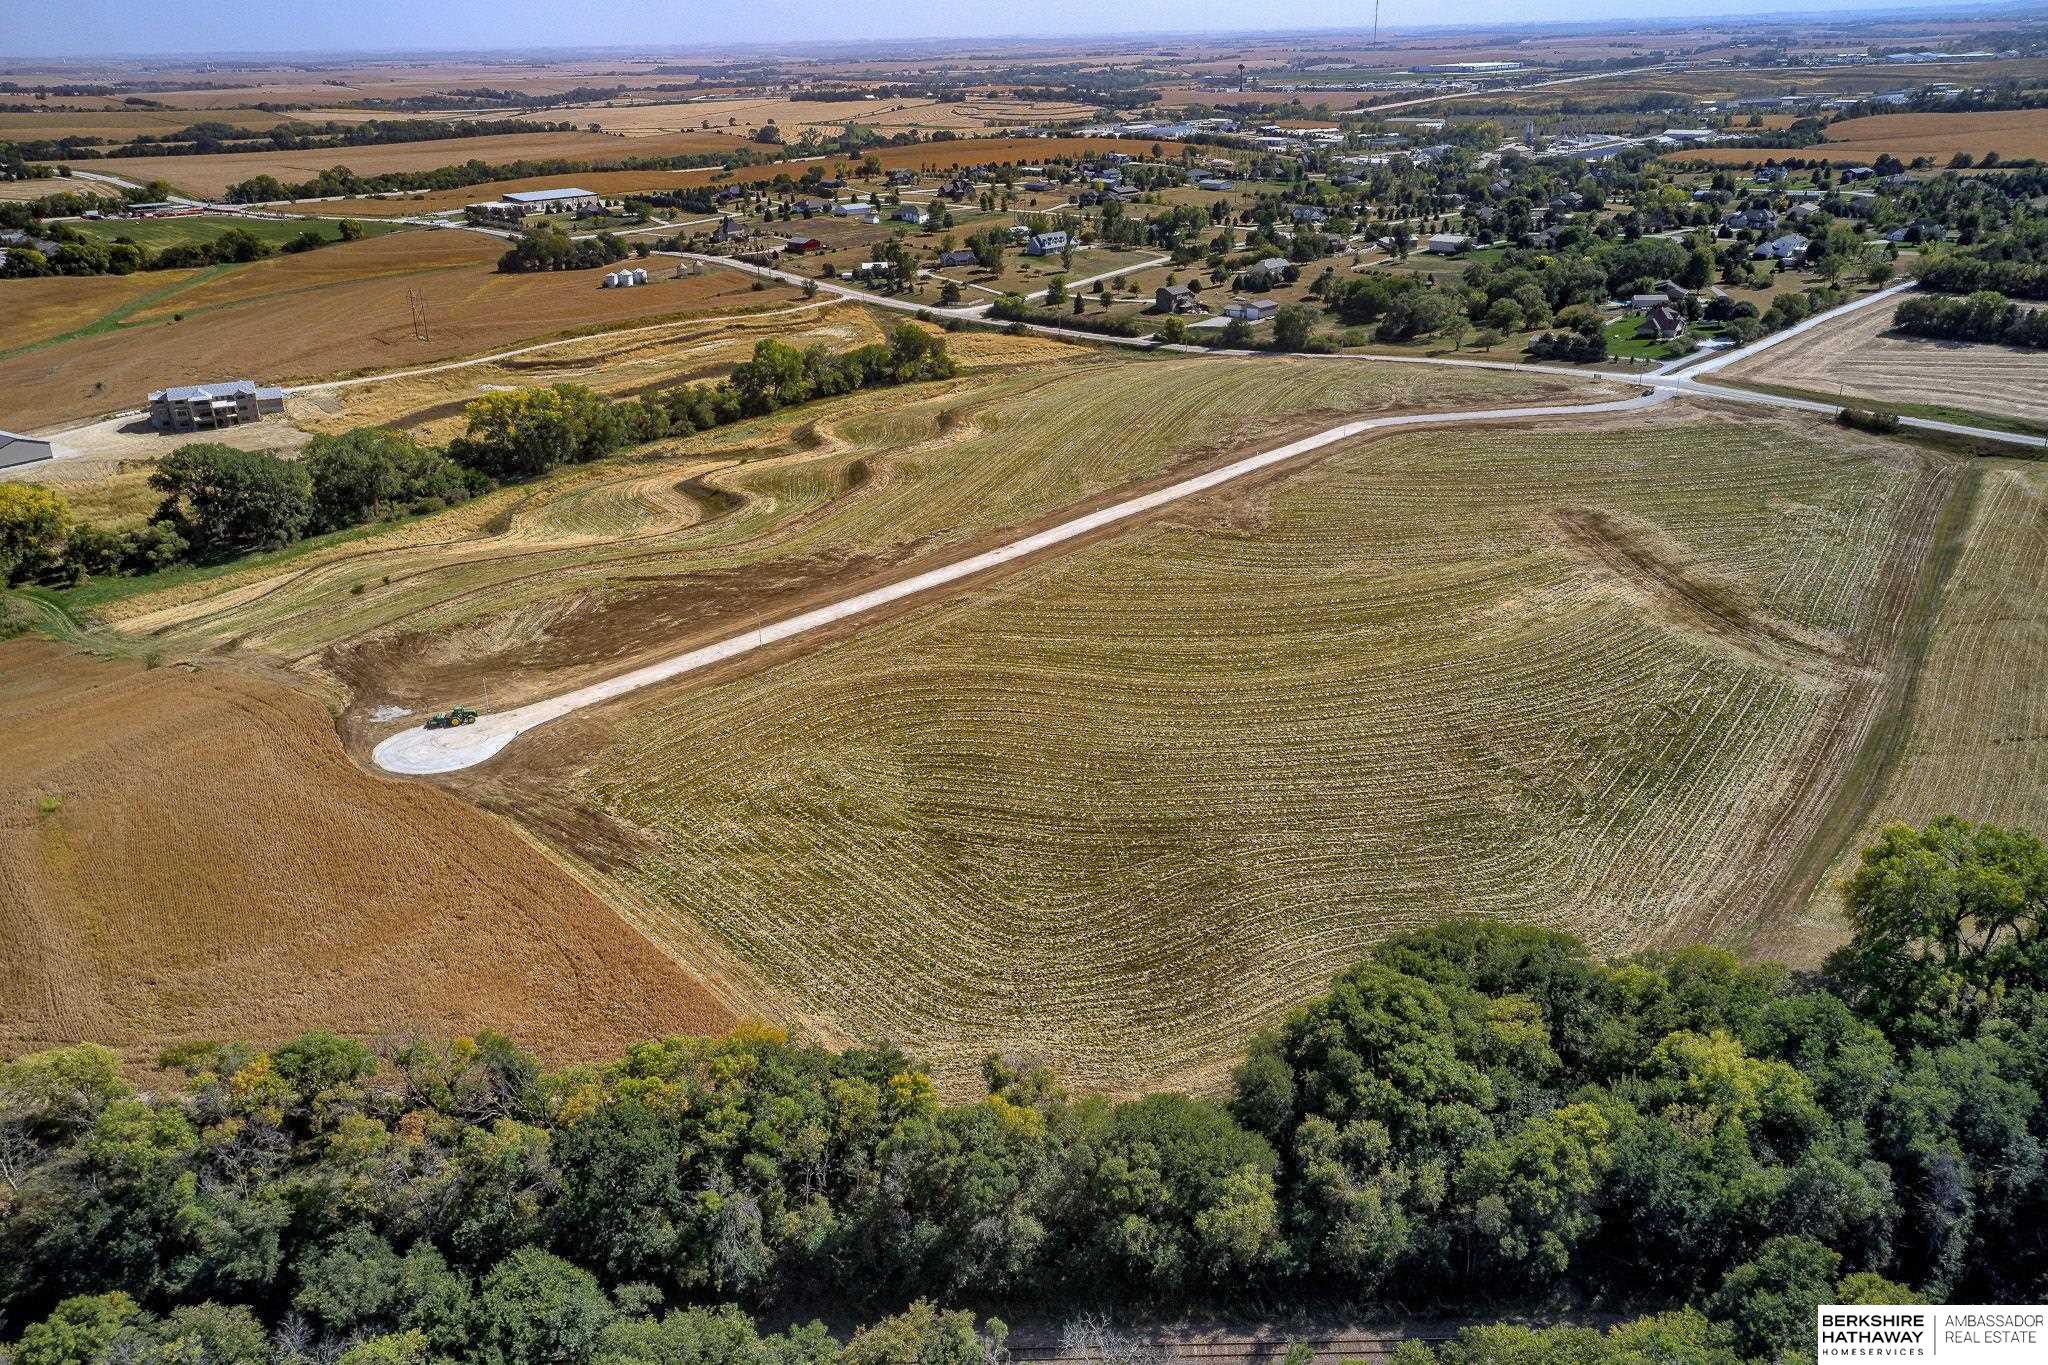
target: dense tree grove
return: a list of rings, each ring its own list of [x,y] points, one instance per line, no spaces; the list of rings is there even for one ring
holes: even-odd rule
[[[218,1341],[204,1358],[483,1361],[674,1361],[722,1358],[829,1363],[840,1349],[810,1330],[764,1339],[724,1304],[784,1314],[813,1302],[908,1315],[876,1327],[875,1358],[979,1360],[987,1339],[916,1301],[1180,1308],[1319,1298],[1373,1312],[1450,1308],[1650,1313],[1616,1331],[1487,1329],[1443,1350],[1443,1361],[1768,1360],[1799,1347],[1818,1301],[2037,1301],[2048,1290],[2047,1179],[2048,996],[2042,937],[2048,851],[2032,836],[1947,819],[1886,831],[1847,886],[1854,940],[1814,979],[1703,947],[1602,962],[1570,935],[1466,919],[1395,937],[1251,1045],[1224,1102],[1163,1093],[1127,1103],[1068,1095],[1045,1069],[991,1056],[981,1099],[944,1104],[917,1063],[886,1045],[833,1053],[766,1027],[640,1044],[612,1064],[550,1071],[504,1037],[353,1042],[315,1033],[266,1050],[237,1043],[178,1047],[161,1060],[184,1086],[140,1095],[107,1050],[85,1045],[26,1056],[0,1067],[0,1304],[21,1331],[18,1362],[191,1359],[161,1342]]]
[[[2048,308],[2022,308],[1995,291],[1981,291],[1959,298],[1920,296],[1904,299],[1896,313],[1894,326],[1910,334],[1941,339],[1999,343],[2019,347],[2048,347]]]
[[[312,438],[299,461],[211,442],[186,445],[163,457],[149,482],[165,498],[149,523],[117,532],[73,520],[60,494],[35,485],[0,485],[0,582],[75,583],[85,576],[155,572],[183,561],[214,562],[288,546],[306,535],[337,531],[396,516],[437,511],[503,483],[538,477],[564,465],[595,460],[637,444],[682,435],[856,389],[948,378],[956,371],[941,338],[907,321],[896,326],[886,341],[835,354],[822,345],[801,351],[771,338],[758,342],[752,357],[717,384],[681,384],[627,400],[613,400],[574,384],[487,394],[466,406],[466,430],[444,450],[420,444],[405,432],[368,428]]]

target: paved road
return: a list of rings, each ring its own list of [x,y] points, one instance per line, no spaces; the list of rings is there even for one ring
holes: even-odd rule
[[[469,726],[437,730],[414,727],[390,736],[375,748],[373,761],[388,771],[416,776],[454,771],[486,761],[528,730],[580,710],[949,585],[1368,432],[1394,428],[1496,421],[1531,420],[1642,408],[1668,400],[1668,392],[1654,391],[1629,398],[1583,405],[1521,407],[1434,414],[1416,414],[1356,420],[1070,520],[986,552],[965,558],[552,698],[483,717]]]

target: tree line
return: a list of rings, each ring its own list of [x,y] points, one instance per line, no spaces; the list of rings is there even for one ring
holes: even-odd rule
[[[26,246],[10,247],[0,266],[0,278],[29,278],[47,276],[127,275],[139,271],[181,269],[254,261],[282,252],[299,253],[334,243],[361,240],[367,231],[359,220],[340,219],[333,237],[312,225],[281,244],[273,245],[242,227],[230,226],[209,240],[177,243],[157,249],[117,236],[112,240],[59,223],[48,227],[55,249]]]
[[[909,1316],[873,1328],[901,1337],[894,1361],[987,1361],[991,1337],[922,1303],[1179,1311],[1322,1302],[1403,1311],[1649,1314],[1609,1334],[1495,1329],[1442,1351],[1442,1361],[1779,1360],[1809,1349],[1817,1302],[2036,1302],[2047,1292],[2048,956],[2048,849],[2033,835],[1947,818],[1885,830],[1844,887],[1852,939],[1812,975],[1699,947],[1602,961],[1570,934],[1469,918],[1395,936],[1251,1043],[1223,1098],[1074,1096],[1030,1058],[990,1056],[980,1098],[943,1103],[925,1069],[887,1044],[833,1052],[756,1024],[724,1037],[648,1041],[608,1064],[550,1070],[502,1036],[354,1042],[318,1032],[266,1049],[238,1043],[181,1045],[159,1059],[183,1083],[138,1093],[107,1050],[87,1045],[28,1055],[0,1069],[0,1309],[24,1329],[15,1362],[196,1359],[152,1352],[158,1339],[229,1329],[276,1352],[211,1359],[489,1361],[839,1360],[812,1329],[757,1340],[725,1304],[790,1318],[814,1303]],[[761,403],[798,374],[778,363],[753,379]],[[77,1347],[138,1334],[136,1354]]]
[[[1921,296],[1905,299],[1895,315],[1894,326],[1909,334],[1939,339],[1997,343],[2030,348],[2048,347],[2048,308],[2024,309],[1996,291],[1978,291],[1961,298]]]
[[[441,450],[400,431],[370,427],[313,437],[298,460],[211,442],[184,445],[161,457],[149,483],[163,499],[147,524],[119,531],[76,522],[56,490],[28,483],[0,484],[0,582],[73,585],[87,577],[157,572],[184,562],[213,563],[287,547],[305,537],[438,510],[507,483],[538,477],[567,464],[596,460],[631,446],[692,433],[857,389],[949,378],[956,368],[941,338],[905,321],[880,342],[835,354],[822,344],[802,351],[773,338],[758,341],[750,359],[717,383],[683,384],[616,401],[574,384],[487,394],[467,404],[465,431]]]

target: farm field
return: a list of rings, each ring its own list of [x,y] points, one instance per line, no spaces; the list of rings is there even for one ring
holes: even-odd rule
[[[607,171],[534,177],[412,196],[342,200],[347,216],[401,216],[452,209],[505,192],[576,185],[604,195],[729,183],[750,184],[771,182],[778,176],[799,177],[814,164],[844,172],[858,165],[859,159],[829,158],[822,160],[763,163],[727,171],[704,167],[677,171]],[[1141,144],[1105,138],[1061,136],[1048,138],[963,138],[947,142],[872,149],[884,170],[904,168],[929,175],[977,164],[1035,164],[1047,159],[1083,156],[1110,150],[1132,151]],[[623,155],[645,155],[641,142],[616,143]],[[337,204],[320,208],[323,213],[343,212]]]
[[[1985,461],[1961,546],[1940,601],[1895,758],[1873,793],[1864,823],[1848,846],[1851,851],[1871,842],[1883,825],[1897,821],[1919,824],[1944,812],[2033,831],[2048,826],[2048,686],[2043,683],[2048,647],[2048,470],[2033,462]],[[1838,886],[1856,867],[1849,851],[1828,870],[1802,920],[1786,927],[1784,945],[1796,948],[1803,939],[1839,940],[1843,934]]]
[[[663,156],[731,150],[730,139],[707,134],[685,133],[633,140],[587,132],[548,132],[359,146],[163,157],[101,158],[74,166],[143,183],[162,177],[182,193],[201,198],[218,198],[233,184],[267,173],[288,184],[309,179],[332,167],[345,166],[362,176],[401,171],[427,171],[475,160],[493,164],[557,158],[602,161],[630,156]]]
[[[176,287],[196,273],[191,271],[138,272],[127,276],[46,276],[37,278],[0,280],[0,314],[9,318],[2,351],[56,337],[90,324],[113,311],[131,306],[155,292]],[[11,404],[0,403],[0,413]]]
[[[1906,404],[1929,404],[2048,423],[2048,354],[1997,345],[1946,342],[1888,334],[1898,306],[1887,303],[1806,333],[1725,369],[1719,378],[1806,389]]]
[[[1679,153],[1674,160],[1746,165],[1791,156],[1867,162],[1886,152],[1907,162],[1918,156],[1929,156],[1942,166],[1958,151],[1978,159],[1993,150],[2008,158],[2048,158],[2048,109],[1948,113],[1895,113],[1845,120],[1828,125],[1823,144],[1800,149],[1742,148],[1705,148]]]
[[[1775,912],[1780,880],[1833,797],[1833,781],[1871,723],[1936,519],[1962,462],[1797,421],[1674,407],[1582,429],[1403,434],[1353,445],[1263,488],[1230,493],[773,666],[693,688],[671,688],[558,722],[466,781],[498,805],[567,775],[576,828],[606,831],[578,854],[645,933],[673,944],[722,943],[769,992],[841,1036],[901,1039],[963,1089],[989,1049],[1043,1056],[1079,1085],[1115,1090],[1216,1084],[1247,1029],[1316,990],[1378,938],[1457,910],[1569,927],[1608,951],[1697,940],[1742,943]]]
[[[501,275],[492,268],[503,244],[466,231],[401,233],[197,274],[183,288],[154,299],[114,329],[0,357],[0,419],[27,430],[132,407],[153,387],[247,374],[284,384],[458,358],[578,330],[593,330],[695,314],[732,314],[793,303],[796,290],[776,285],[756,292],[749,277],[717,270],[684,279],[657,278],[644,288],[611,292],[599,288],[601,272],[573,271],[528,275]],[[415,293],[428,321],[425,340],[414,332],[412,304]],[[0,298],[16,282],[0,282]]]
[[[651,1035],[727,1027],[735,1016],[700,980],[627,928],[612,911],[510,826],[429,787],[380,781],[361,772],[335,745],[328,715],[302,693],[237,672],[105,658],[39,640],[0,643],[0,961],[0,1051],[12,1054],[85,1040],[109,1044],[143,1065],[172,1042],[239,1037],[271,1042],[317,1026],[369,1037],[416,1029],[441,1036],[501,1028],[563,1061],[596,1059]]]
[[[599,125],[607,132],[638,139],[685,131],[712,131],[730,141],[749,139],[756,129],[771,122],[783,131],[785,142],[795,142],[803,132],[814,130],[822,136],[836,135],[849,123],[874,128],[885,135],[910,130],[976,136],[1022,127],[1087,120],[1094,116],[1095,106],[976,97],[962,104],[922,98],[819,100],[740,97],[611,107],[602,105],[562,106],[549,110],[549,117]]]
[[[115,603],[104,615],[174,651],[205,651],[233,637],[239,651],[284,659],[349,706],[350,725],[380,707],[414,708],[488,684],[496,705],[538,696],[656,657],[923,557],[975,545],[979,537],[1069,510],[1079,502],[1326,426],[1337,416],[1397,408],[1453,408],[1499,397],[1607,396],[1597,385],[1473,371],[1449,376],[1388,367],[1295,363],[1279,385],[1271,364],[1107,358],[1032,338],[966,332],[948,339],[967,373],[948,384],[877,391],[657,446],[653,454],[567,472],[538,487],[512,488],[366,541]],[[790,342],[846,349],[874,335],[866,310],[844,307],[788,321]],[[705,371],[731,365],[751,343],[701,351]],[[650,356],[691,346],[653,340]]]

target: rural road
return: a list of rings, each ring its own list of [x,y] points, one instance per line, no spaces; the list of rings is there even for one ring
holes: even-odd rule
[[[426,775],[454,771],[485,762],[527,731],[578,710],[693,672],[959,581],[1368,432],[1397,428],[1570,416],[1638,409],[1668,400],[1668,392],[1656,391],[1624,399],[1589,404],[1541,406],[1404,415],[1356,420],[1080,516],[1012,542],[558,696],[483,717],[468,726],[437,730],[415,727],[393,734],[374,748],[376,765],[397,774]]]

